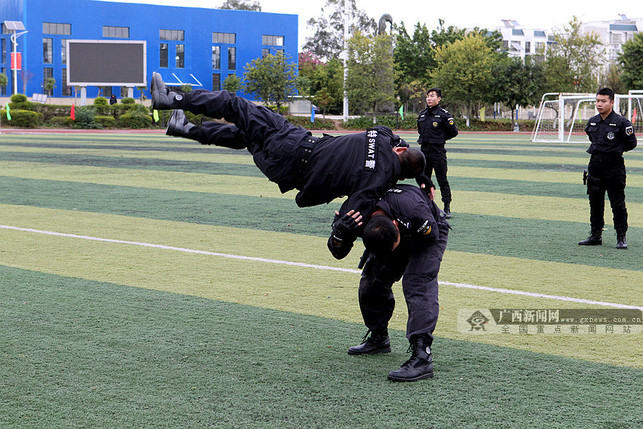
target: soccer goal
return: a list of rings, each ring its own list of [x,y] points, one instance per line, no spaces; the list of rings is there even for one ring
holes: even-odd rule
[[[581,94],[547,93],[542,97],[533,131],[531,137],[531,142],[587,143],[588,139],[584,131],[588,119],[597,114],[595,107],[596,94]],[[634,124],[636,134],[641,132],[642,126],[641,110],[643,103],[643,91],[630,91],[629,94],[615,94],[614,110],[627,118]]]

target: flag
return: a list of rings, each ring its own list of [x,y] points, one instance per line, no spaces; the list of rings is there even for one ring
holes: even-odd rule
[[[479,115],[482,122],[485,122],[486,118],[486,107],[482,107],[479,112]]]
[[[311,104],[311,113],[310,122],[314,123],[315,119],[315,109],[314,105]]]
[[[10,120],[12,119],[10,113],[10,107],[8,103],[6,106],[6,112],[7,120],[11,121]]]
[[[159,120],[159,115],[157,110],[155,108],[153,111],[153,116],[154,122],[158,122]]]
[[[637,115],[637,110],[635,107],[633,110],[632,120],[631,121],[632,124],[636,123]]]
[[[398,111],[399,114],[402,120],[404,119],[404,110],[403,105],[401,105]]]
[[[75,106],[76,105],[72,104],[70,114],[70,118],[73,120],[75,120]]]

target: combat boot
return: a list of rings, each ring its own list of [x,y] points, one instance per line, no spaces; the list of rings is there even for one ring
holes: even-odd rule
[[[158,110],[165,110],[178,109],[182,108],[182,103],[184,95],[178,92],[170,91],[166,86],[159,73],[153,72],[150,91],[152,95],[152,108]]]
[[[624,231],[617,231],[617,243],[616,248],[619,249],[627,249],[628,247],[626,240],[626,232]]]
[[[177,109],[179,110],[174,110],[168,122],[168,126],[166,131],[166,135],[180,137],[189,138],[193,138],[196,134],[197,126],[189,122],[183,110]]]
[[[405,362],[399,369],[389,372],[388,379],[394,381],[415,381],[427,378],[431,378],[434,376],[433,369],[433,361],[430,346],[430,341],[427,337],[420,335],[412,336],[410,348],[412,353],[410,359]]]
[[[379,331],[367,331],[360,345],[351,347],[348,350],[348,354],[353,355],[387,353],[391,352],[390,341],[387,329]],[[369,333],[371,334],[369,338]]]
[[[590,236],[586,239],[582,241],[578,242],[578,245],[602,245],[602,231],[600,230],[592,230]]]
[[[448,202],[444,202],[444,209],[445,217],[448,219],[452,218],[451,217],[450,205],[450,201]]]

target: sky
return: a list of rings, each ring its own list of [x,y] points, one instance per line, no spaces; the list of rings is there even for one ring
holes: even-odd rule
[[[452,25],[462,28],[478,27],[492,29],[502,26],[502,19],[516,20],[524,29],[536,29],[549,30],[564,27],[575,15],[584,22],[619,19],[619,14],[624,14],[631,18],[643,18],[643,2],[639,0],[619,0],[613,3],[583,0],[497,0],[493,1],[471,0],[459,0],[438,2],[425,0],[356,0],[357,7],[365,12],[377,22],[383,14],[390,14],[396,23],[403,22],[410,35],[416,22],[424,23],[429,30],[437,28],[440,19],[444,20],[446,26]],[[327,0],[258,0],[262,7],[262,12],[286,13],[299,15],[299,48],[305,43],[305,38],[312,36],[306,25],[308,19],[321,16],[321,9]],[[223,4],[225,0],[112,0],[116,1],[192,7],[215,8]]]

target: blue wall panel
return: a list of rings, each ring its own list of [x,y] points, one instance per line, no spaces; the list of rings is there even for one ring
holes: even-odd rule
[[[1,0],[0,5],[0,21],[11,20],[22,20],[29,32],[18,39],[18,51],[22,53],[22,64],[30,76],[26,83],[27,89],[23,91],[23,79],[18,76],[18,92],[30,96],[34,93],[42,93],[43,69],[52,67],[56,85],[52,96],[61,98],[63,89],[62,70],[67,67],[62,62],[62,39],[119,40],[103,38],[103,26],[127,27],[131,30],[129,40],[147,40],[147,74],[148,86],[153,71],[159,71],[168,82],[176,82],[175,74],[182,82],[196,84],[190,73],[203,84],[203,88],[212,90],[212,73],[221,73],[221,83],[229,73],[242,77],[245,65],[262,54],[262,49],[271,48],[271,54],[277,49],[283,49],[290,62],[298,63],[298,15],[246,11],[238,11],[82,0]],[[221,69],[212,70],[212,32],[236,33],[236,43],[232,45],[221,44]],[[71,24],[71,35],[43,34],[43,22]],[[184,30],[185,41],[161,41],[159,34],[160,29],[173,30]],[[3,34],[7,51],[5,61],[1,64],[10,80],[7,91],[11,93],[12,82],[9,53],[12,49],[8,34]],[[53,39],[53,64],[43,64],[43,38]],[[284,46],[274,47],[262,45],[262,35],[284,36]],[[174,63],[176,44],[185,44],[184,68],[177,68]],[[169,63],[167,68],[160,68],[160,43],[169,44]],[[228,70],[227,46],[236,46],[236,70]],[[98,93],[98,88],[88,86],[87,97],[95,97]],[[116,86],[113,91],[119,97]],[[139,95],[135,89],[135,98]]]

